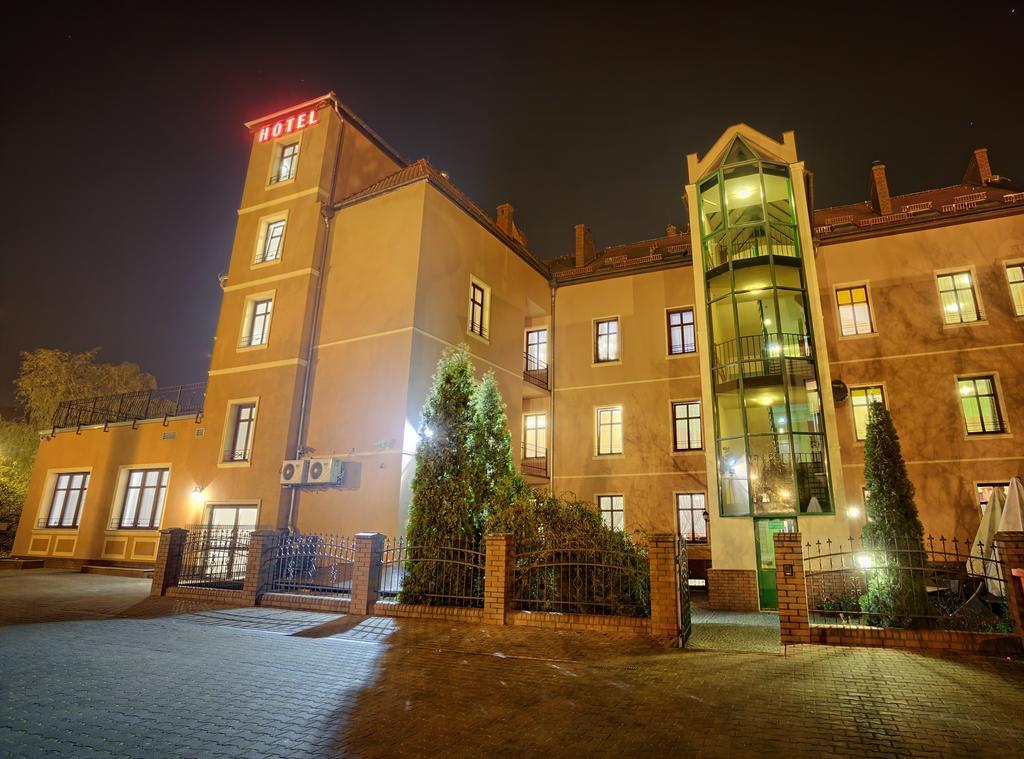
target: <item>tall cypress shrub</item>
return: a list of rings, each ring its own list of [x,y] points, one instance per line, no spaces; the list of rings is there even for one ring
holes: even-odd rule
[[[926,557],[923,540],[924,532],[914,500],[914,487],[908,476],[897,433],[890,413],[880,402],[870,404],[865,447],[865,480],[868,493],[866,508],[868,520],[862,531],[863,542],[872,563],[867,580],[867,594],[861,598],[861,610],[869,612],[869,621],[886,626],[910,627],[921,623],[921,618],[930,614],[925,582]]]
[[[475,491],[478,499],[485,509],[485,517],[504,508],[530,490],[516,468],[507,415],[507,407],[503,400],[493,372],[488,371],[477,386],[474,398],[474,420],[475,430],[473,438],[477,480]]]

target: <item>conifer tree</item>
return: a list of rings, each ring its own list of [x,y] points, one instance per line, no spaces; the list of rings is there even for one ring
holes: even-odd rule
[[[515,466],[506,408],[493,372],[488,371],[477,386],[474,401],[474,415],[475,429],[473,444],[477,469],[477,482],[475,493],[488,514],[500,510],[530,490]]]
[[[924,579],[925,556],[923,540],[924,532],[914,500],[914,487],[908,476],[897,433],[890,413],[880,402],[870,404],[865,447],[865,482],[868,493],[866,507],[868,521],[862,532],[864,546],[869,549],[873,566],[869,572],[866,595],[861,598],[862,610],[872,613],[870,619],[885,626],[910,626],[930,613]]]

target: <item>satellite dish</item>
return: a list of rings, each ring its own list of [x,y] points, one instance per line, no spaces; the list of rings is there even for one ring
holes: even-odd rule
[[[840,380],[833,380],[831,384],[833,397],[836,404],[844,402],[849,397],[849,390],[846,384]]]

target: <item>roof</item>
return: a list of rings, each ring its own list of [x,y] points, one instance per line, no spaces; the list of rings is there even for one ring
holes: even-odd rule
[[[670,231],[665,236],[608,247],[596,253],[595,257],[586,265],[577,268],[574,253],[546,261],[556,282],[567,282],[571,280],[598,278],[631,274],[643,271],[690,264],[692,260],[689,230],[681,230],[674,233]]]

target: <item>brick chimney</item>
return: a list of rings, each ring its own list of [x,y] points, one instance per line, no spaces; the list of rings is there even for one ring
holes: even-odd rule
[[[584,224],[579,224],[574,227],[575,233],[575,262],[577,267],[585,266],[595,259],[596,253],[591,232]]]
[[[878,161],[874,161],[871,168],[872,174],[871,197],[871,203],[877,213],[884,215],[892,214],[892,203],[889,192],[885,165]]]
[[[962,184],[975,185],[985,185],[990,181],[993,175],[991,169],[988,156],[987,148],[981,148],[975,150],[967,166]]]
[[[514,207],[508,203],[503,203],[497,207],[496,217],[496,225],[506,234],[520,242],[522,245],[526,246],[526,236],[516,225],[514,219]]]

